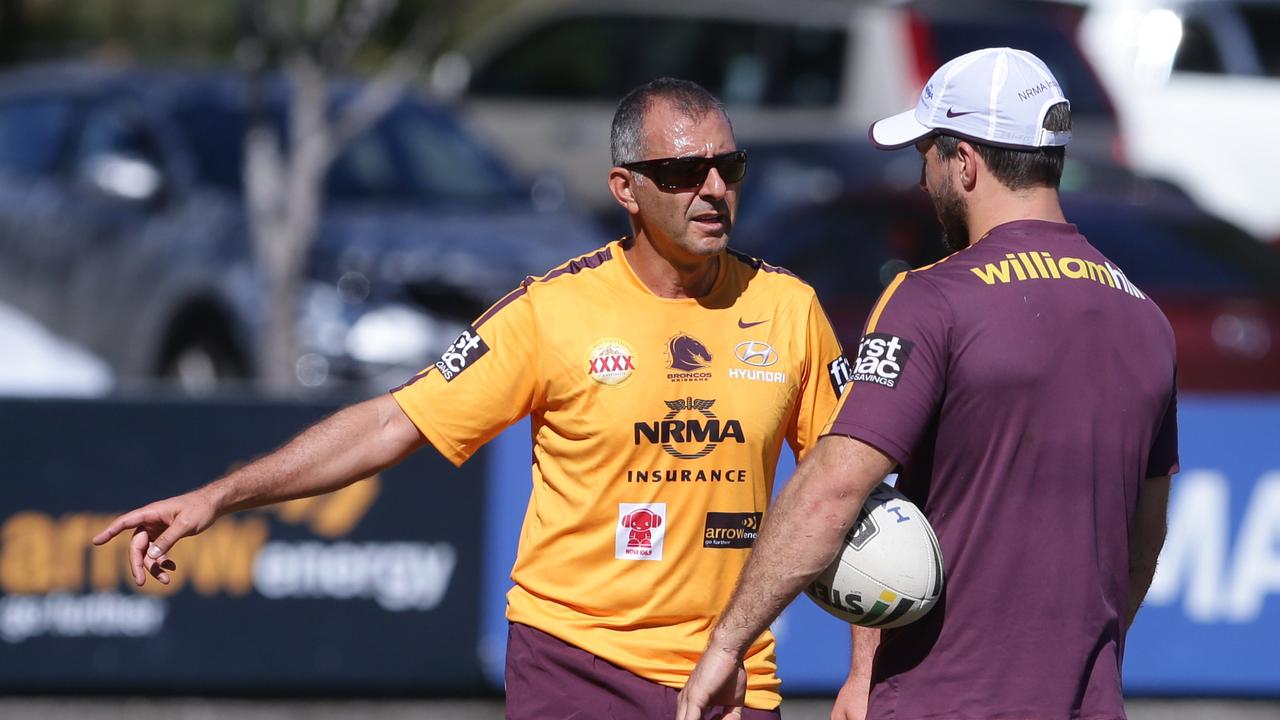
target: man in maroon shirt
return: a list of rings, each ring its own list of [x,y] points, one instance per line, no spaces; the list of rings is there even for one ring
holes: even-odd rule
[[[709,705],[740,703],[743,651],[801,589],[832,561],[869,491],[895,467],[901,467],[897,487],[923,509],[938,535],[947,573],[945,593],[933,611],[912,625],[890,630],[854,629],[854,660],[833,717],[902,719],[1124,719],[1121,668],[1125,635],[1149,586],[1163,538],[1170,476],[1177,471],[1174,340],[1169,324],[1155,304],[1065,220],[1056,194],[1070,128],[1069,104],[1046,66],[1031,54],[999,47],[970,53],[943,65],[927,83],[916,108],[872,125],[871,140],[885,150],[914,145],[923,158],[921,186],[930,194],[953,254],[939,263],[899,275],[883,293],[867,322],[850,386],[822,439],[772,507],[737,587],[680,699],[679,719],[693,720]]]

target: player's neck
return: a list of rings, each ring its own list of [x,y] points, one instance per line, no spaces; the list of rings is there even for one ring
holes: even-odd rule
[[[969,210],[968,220],[970,244],[976,243],[997,226],[1020,220],[1037,220],[1056,223],[1067,223],[1060,205],[1057,189],[1041,187],[1018,191],[1000,190],[981,197],[972,196],[967,199]]]
[[[709,294],[714,285],[719,272],[721,253],[709,256],[676,256],[672,253],[664,254],[641,231],[625,247],[626,259],[641,282],[656,296],[669,299],[699,298]]]

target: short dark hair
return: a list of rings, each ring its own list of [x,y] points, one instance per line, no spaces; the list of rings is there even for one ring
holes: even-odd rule
[[[695,119],[715,110],[729,119],[720,100],[702,86],[692,81],[662,76],[630,91],[620,102],[613,118],[611,129],[611,153],[614,166],[646,159],[642,156],[644,151],[643,124],[648,110],[657,98],[671,103],[682,115]]]
[[[940,134],[936,137],[935,144],[941,159],[949,159],[956,156],[960,140],[965,140],[974,146],[996,179],[1011,190],[1019,190],[1035,187],[1058,188],[1065,160],[1065,146],[1035,148],[1023,150],[996,146],[945,134]],[[1051,107],[1046,114],[1043,124],[1044,129],[1057,132],[1064,132],[1072,129],[1068,103],[1058,103]]]

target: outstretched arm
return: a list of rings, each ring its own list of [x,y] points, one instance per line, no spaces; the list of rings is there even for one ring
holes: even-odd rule
[[[734,592],[711,635],[710,642],[679,698],[678,719],[699,719],[703,710],[715,705],[740,705],[743,698],[733,682],[748,647],[810,581],[832,562],[867,496],[896,464],[876,448],[849,437],[832,435],[823,437],[811,453],[807,455],[770,510]]]
[[[135,584],[143,585],[148,570],[163,584],[170,580],[164,570],[175,569],[165,555],[179,539],[204,531],[221,515],[285,500],[316,495],[336,490],[392,466],[421,446],[426,441],[389,393],[345,408],[305,430],[279,449],[197,490],[146,505],[118,517],[92,540],[100,546],[128,528],[135,531],[128,551]],[[144,552],[150,559],[150,567],[144,567]]]
[[[1129,604],[1126,628],[1131,626],[1154,577],[1157,560],[1164,543],[1167,523],[1166,519],[1171,481],[1169,475],[1144,479],[1139,495],[1134,534],[1130,542]]]

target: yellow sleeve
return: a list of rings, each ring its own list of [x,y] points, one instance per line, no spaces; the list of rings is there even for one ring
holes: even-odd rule
[[[540,356],[537,324],[533,306],[526,288],[522,286],[498,302],[447,348],[439,359],[404,385],[392,391],[392,395],[406,414],[438,451],[456,465],[460,465],[481,446],[512,424],[531,412],[539,387]]]
[[[827,315],[815,295],[811,297],[806,328],[806,363],[797,411],[787,431],[787,439],[798,461],[816,443],[838,403],[840,395],[844,390],[849,376],[847,361]]]

